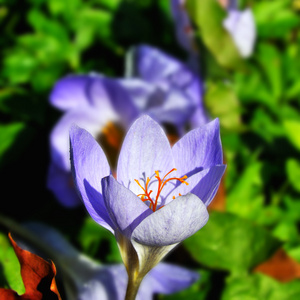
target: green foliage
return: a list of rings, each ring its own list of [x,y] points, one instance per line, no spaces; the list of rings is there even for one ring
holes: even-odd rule
[[[300,150],[300,138],[299,134],[300,126],[300,121],[296,120],[285,120],[283,123],[284,128],[286,131],[287,137],[290,141],[296,148]]]
[[[226,13],[216,1],[204,0],[200,1],[194,0],[189,0],[187,3],[188,12],[194,22],[198,28],[202,41],[213,54],[215,58],[218,62],[222,66],[230,69],[239,68],[243,65],[243,61],[230,35],[223,26],[223,21],[226,17]]]
[[[280,1],[260,1],[254,6],[254,10],[255,18],[257,26],[257,30],[259,37],[266,38],[284,38],[288,36],[292,32],[290,31],[294,29],[298,26],[300,21],[299,18],[294,11],[291,10],[291,1],[287,0]]]
[[[221,125],[225,130],[238,131],[242,129],[240,117],[241,109],[237,98],[232,86],[228,84],[221,82],[208,82],[206,91],[205,96],[205,103],[208,110],[209,110],[212,117],[219,117]]]
[[[13,248],[10,244],[8,238],[4,234],[0,233],[0,286],[6,288],[10,288],[16,291],[20,294],[23,294],[25,291],[24,285],[20,273],[20,264],[16,256]]]
[[[203,101],[211,118],[219,117],[221,122],[221,136],[227,169],[224,180],[226,213],[211,212],[208,224],[174,251],[168,259],[172,262],[198,268],[202,278],[190,288],[176,295],[158,296],[159,299],[220,299],[224,300],[247,299],[299,299],[299,281],[282,284],[262,274],[252,273],[253,268],[270,257],[274,250],[282,246],[289,255],[300,263],[300,237],[299,232],[300,206],[300,31],[299,1],[279,0],[238,1],[244,9],[249,5],[254,14],[257,32],[257,38],[253,55],[247,60],[241,58],[231,37],[222,25],[227,12],[216,1],[208,0],[188,0],[186,7],[195,28],[195,35],[199,53],[199,63],[205,91]],[[68,74],[94,71],[116,78],[124,76],[125,54],[129,48],[140,43],[153,45],[182,60],[188,55],[177,44],[169,0],[64,0],[1,0],[0,5],[1,46],[0,91],[0,161],[1,183],[3,198],[0,212],[18,220],[46,220],[65,233],[82,252],[104,264],[122,262],[114,236],[88,217],[84,208],[71,210],[62,208],[48,190],[46,184],[50,153],[49,148],[49,135],[60,115],[50,107],[48,98],[53,86],[58,79]],[[24,288],[19,273],[19,265],[6,236],[6,228],[1,227],[0,240],[0,287],[11,287],[22,294]]]
[[[236,182],[228,195],[226,204],[228,211],[236,214],[246,218],[250,218],[255,220],[262,209],[264,201],[264,197],[262,193],[263,180],[261,174],[263,165],[259,162],[255,162],[247,166]]]
[[[228,278],[228,283],[224,291],[221,300],[237,300],[241,299],[250,300],[258,300],[262,299],[269,300],[281,300],[285,299],[294,300],[298,299],[300,295],[300,289],[299,280],[283,284],[276,281],[272,279],[267,276],[260,274],[256,274],[252,275],[248,275],[243,277],[236,277]]]
[[[227,213],[211,212],[209,221],[206,226],[185,241],[184,245],[196,261],[213,269],[226,270],[234,272],[244,272],[249,270],[268,258],[280,244],[266,229],[241,218],[233,214]]]
[[[300,193],[300,179],[299,181],[300,175],[300,162],[294,159],[288,159],[286,163],[286,170],[288,177],[289,180],[294,189]]]

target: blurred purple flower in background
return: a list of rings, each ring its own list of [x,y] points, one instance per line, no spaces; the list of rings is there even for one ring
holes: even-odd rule
[[[175,32],[178,42],[182,48],[191,53],[197,52],[197,49],[195,45],[194,36],[194,30],[190,20],[190,18],[186,10],[185,11],[185,6],[186,0],[171,0],[171,9],[175,23]]]
[[[237,0],[219,0],[222,6],[228,11],[228,15],[224,22],[224,26],[228,31],[231,35],[242,57],[248,58],[253,52],[255,42],[256,38],[256,29],[254,17],[252,12],[249,8],[242,11],[238,9]]]
[[[256,37],[256,30],[254,17],[252,12],[249,8],[243,11],[239,10],[237,0],[214,0],[219,2],[227,11],[228,15],[225,19],[223,24],[226,29],[231,35],[242,57],[248,58],[252,54]],[[174,20],[176,24],[176,35],[179,43],[183,48],[189,52],[195,52],[194,37],[193,29],[187,12],[184,6],[187,0],[171,0],[171,7]]]
[[[116,179],[111,175],[111,171],[104,153],[100,146],[88,132],[76,126],[71,127],[70,135],[72,171],[77,188],[90,215],[97,223],[109,230],[114,234],[118,242],[122,258],[128,272],[129,278],[133,277],[142,280],[143,276],[161,260],[165,255],[182,241],[196,232],[205,225],[208,219],[208,213],[206,208],[212,200],[216,193],[222,176],[225,170],[223,163],[222,150],[219,131],[219,123],[217,119],[188,133],[171,148],[168,140],[162,128],[148,116],[141,116],[130,128],[124,140],[118,162]]]
[[[149,114],[152,118],[161,123],[170,124],[176,129],[176,134],[180,136],[184,133],[186,127],[194,128],[206,123],[208,119],[203,108],[202,97],[202,84],[199,77],[184,64],[157,49],[143,45],[131,51],[131,61],[127,71],[129,77],[122,79],[113,79],[104,77],[98,74],[78,75],[67,76],[56,83],[50,97],[50,103],[65,113],[52,130],[50,138],[51,156],[51,163],[49,168],[47,185],[61,204],[67,207],[75,207],[81,203],[75,190],[71,176],[69,157],[69,128],[73,122],[90,132],[106,151],[112,167],[114,169],[124,134],[135,119],[143,113]]]
[[[101,265],[78,251],[57,231],[53,228],[41,223],[33,223],[35,222],[24,225],[42,244],[46,245],[47,253],[38,253],[48,259],[52,259],[55,263],[58,270],[58,275],[63,281],[67,299],[78,300],[89,300],[93,299],[110,300],[124,300],[128,278],[125,267],[121,264],[115,265]],[[188,287],[194,283],[199,279],[199,274],[184,268],[175,265],[164,263],[160,263],[146,276],[140,287],[136,300],[152,300],[155,293],[166,294],[175,293]],[[24,246],[28,248],[26,242]]]
[[[127,75],[125,79],[121,80],[121,84],[127,89],[137,107],[143,112],[147,114],[161,124],[166,123],[171,124],[176,127],[180,136],[184,134],[186,124],[191,128],[195,128],[208,122],[208,118],[205,111],[202,98],[203,94],[203,84],[199,76],[185,64],[156,48],[145,45],[141,45],[132,49],[129,53],[127,61]]]

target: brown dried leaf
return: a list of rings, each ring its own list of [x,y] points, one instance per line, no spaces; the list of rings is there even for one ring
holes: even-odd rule
[[[256,267],[253,271],[262,273],[267,275],[281,282],[288,282],[298,278],[300,278],[300,264],[291,258],[283,249],[279,249],[270,259]]]
[[[18,295],[15,291],[7,289],[0,289],[0,300],[40,300],[44,299],[55,300],[61,300],[61,298],[57,288],[55,280],[56,270],[55,266],[53,262],[49,263],[40,257],[30,252],[19,247],[13,239],[9,233],[9,238],[20,263],[21,267],[21,274],[22,278],[25,288],[25,293],[22,295]]]

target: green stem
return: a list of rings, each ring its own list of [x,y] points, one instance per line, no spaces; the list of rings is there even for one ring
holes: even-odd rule
[[[139,277],[134,280],[129,276],[127,288],[126,293],[125,300],[135,300],[137,294],[142,280],[143,279]]]

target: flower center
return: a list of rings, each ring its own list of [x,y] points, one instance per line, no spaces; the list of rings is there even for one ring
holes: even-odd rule
[[[99,144],[100,144],[106,155],[110,165],[112,168],[116,168],[117,162],[118,155],[120,151],[123,139],[125,135],[124,129],[118,124],[110,121],[103,127],[100,133],[97,137],[97,140]]]
[[[159,171],[155,171],[156,176],[154,177],[158,180],[158,184],[157,193],[154,199],[151,198],[151,194],[153,190],[148,191],[150,181],[151,181],[149,177],[148,176],[145,185],[145,187],[142,186],[136,178],[135,182],[140,186],[144,193],[136,195],[140,197],[143,202],[149,201],[150,203],[149,208],[153,210],[154,211],[156,211],[158,203],[158,200],[162,190],[166,184],[168,182],[174,180],[180,181],[180,182],[185,184],[188,185],[188,183],[184,180],[188,178],[187,177],[186,175],[180,178],[176,177],[174,177],[166,179],[167,176],[171,173],[177,170],[174,168],[166,174],[162,179],[160,178]],[[173,199],[175,199],[175,196],[173,196]],[[163,206],[159,207],[162,208]],[[181,194],[178,195],[181,196]]]

